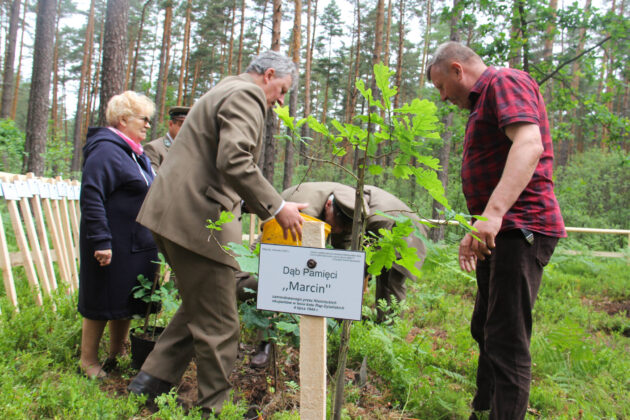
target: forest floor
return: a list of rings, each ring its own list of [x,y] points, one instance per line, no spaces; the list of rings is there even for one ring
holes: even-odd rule
[[[252,418],[263,419],[278,411],[299,411],[299,391],[295,388],[299,381],[299,351],[292,347],[285,347],[272,353],[275,357],[266,368],[256,369],[249,366],[249,359],[255,350],[255,346],[241,343],[235,367],[230,377],[235,391],[234,401],[245,400],[253,413],[258,412],[260,416]],[[359,400],[345,409],[351,409],[353,418],[405,419],[404,415],[393,408],[386,395],[382,395],[377,386],[368,382],[362,387]],[[178,397],[185,407],[193,407],[197,399],[197,379],[195,362],[193,360],[184,374],[177,391]],[[124,396],[128,394],[127,387],[133,377],[113,371],[101,385],[101,389],[113,396]],[[359,372],[346,368],[346,382],[358,380]],[[150,417],[155,411],[147,405],[140,414],[141,418]]]

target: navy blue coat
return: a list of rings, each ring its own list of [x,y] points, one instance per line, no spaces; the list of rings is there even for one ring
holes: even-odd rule
[[[136,314],[144,315],[147,307],[143,302],[132,298],[131,289],[138,284],[137,276],[141,274],[153,281],[157,267],[157,249],[150,231],[135,221],[137,215],[154,176],[149,159],[144,155],[137,155],[123,139],[108,128],[91,127],[88,131],[86,144],[83,150],[84,158],[80,200],[81,215],[80,234],[80,274],[78,311],[86,318],[96,320],[124,319]],[[111,264],[102,268],[94,257],[95,250],[112,249]]]

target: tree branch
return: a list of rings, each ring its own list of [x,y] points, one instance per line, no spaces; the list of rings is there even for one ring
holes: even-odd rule
[[[584,51],[576,56],[560,64],[555,70],[538,81],[538,85],[540,86],[557,73],[565,66],[577,60],[586,54],[599,47],[613,36],[609,35],[592,47]]]

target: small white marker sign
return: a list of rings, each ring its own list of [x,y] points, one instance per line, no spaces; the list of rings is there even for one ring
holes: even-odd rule
[[[360,320],[363,293],[363,280],[365,261],[365,253],[358,251],[336,250],[268,244],[260,245],[257,309],[324,317]]]

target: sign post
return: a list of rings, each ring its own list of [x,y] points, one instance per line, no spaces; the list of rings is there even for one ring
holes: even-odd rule
[[[365,259],[364,252],[322,249],[325,245],[325,230],[323,222],[306,221],[303,224],[302,247],[262,243],[260,248],[259,279],[257,305],[258,309],[292,313],[303,315],[300,322],[300,418],[304,420],[326,420],[326,317],[360,320],[361,314],[363,278]]]

